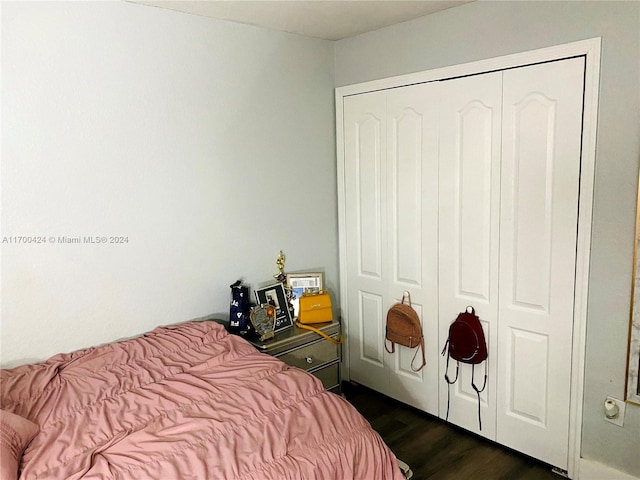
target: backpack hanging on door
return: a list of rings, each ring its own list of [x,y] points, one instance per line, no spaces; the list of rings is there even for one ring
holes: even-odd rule
[[[416,372],[420,371],[426,364],[424,349],[424,338],[420,320],[416,312],[412,307],[410,294],[407,290],[403,295],[401,303],[397,303],[390,308],[387,314],[386,324],[385,347],[388,353],[395,353],[395,343],[411,348],[415,348],[419,346],[422,352],[422,365],[416,369],[413,365],[418,352],[417,349],[411,363],[411,369]],[[391,344],[391,350],[387,346],[387,339]],[[408,304],[405,304],[405,296],[408,300]]]
[[[478,317],[472,307],[468,306],[465,312],[460,313],[453,323],[449,326],[449,335],[442,351],[442,355],[447,355],[446,368],[444,377],[448,384],[448,391],[446,420],[448,420],[450,401],[450,386],[456,382],[458,378],[460,362],[472,365],[472,375],[471,384],[478,397],[478,417],[480,430],[482,430],[480,407],[480,393],[486,388],[487,380],[487,363],[488,353],[483,329]],[[485,372],[483,385],[481,389],[475,385],[474,376],[475,365],[485,361]],[[451,380],[448,375],[449,358],[453,358],[457,362],[455,379]]]

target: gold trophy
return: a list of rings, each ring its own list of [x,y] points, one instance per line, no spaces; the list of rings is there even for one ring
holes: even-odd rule
[[[287,282],[287,276],[284,271],[286,256],[281,249],[279,255],[276,260],[276,265],[278,269],[278,273],[273,276],[276,280],[283,284],[285,291],[286,298],[287,302],[287,307],[289,311],[292,318],[294,317],[294,308],[292,303],[295,298],[295,295],[292,289],[286,286]]]
[[[284,284],[286,281],[286,275],[284,271],[285,261],[286,261],[286,257],[282,250],[281,250],[276,260],[276,265],[278,269],[278,273],[273,276],[275,279]]]

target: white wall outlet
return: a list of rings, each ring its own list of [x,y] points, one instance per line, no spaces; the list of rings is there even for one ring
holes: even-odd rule
[[[622,427],[624,423],[625,411],[626,404],[624,401],[608,396],[604,403],[604,412],[605,420],[618,426]]]

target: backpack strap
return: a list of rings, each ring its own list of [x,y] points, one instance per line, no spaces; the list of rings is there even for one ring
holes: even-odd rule
[[[421,366],[416,369],[414,366],[414,362],[416,358],[418,352],[418,348],[414,354],[411,364],[411,368],[414,372],[418,372],[419,371],[426,365],[424,341],[424,336],[422,336],[420,340],[420,344],[419,346],[422,353],[422,362]]]
[[[481,414],[481,404],[480,393],[484,391],[486,387],[487,383],[487,374],[488,368],[487,361],[485,358],[485,370],[483,384],[482,388],[480,390],[477,385],[476,387],[474,375],[475,371],[475,364],[472,364],[472,375],[471,384],[473,389],[476,393],[478,398],[478,412],[479,430],[482,431]],[[475,315],[475,309],[471,306],[466,307],[466,312]]]
[[[403,296],[401,302],[403,305],[405,302],[405,297],[407,298],[409,307],[412,307],[411,296],[409,291],[407,290],[403,292]]]
[[[417,348],[412,360],[411,365],[411,369],[415,372],[420,371],[426,364],[425,352],[424,339],[424,334],[420,339],[420,349],[422,353],[422,364],[417,368],[414,367],[414,362],[418,352]],[[411,297],[410,292],[407,290],[403,292],[402,303],[404,304],[406,296],[409,306],[412,307]],[[388,353],[393,353],[395,350],[395,346],[393,346],[393,351]]]
[[[426,361],[424,349],[424,339],[422,336],[420,343],[419,348],[416,348],[411,364],[411,369],[415,372],[419,371],[426,365]],[[414,363],[418,353],[418,350],[421,350],[422,354],[422,364],[418,368],[414,367]],[[385,349],[388,353],[395,353],[395,343],[391,342],[390,341],[391,349],[387,346],[387,340],[386,338],[384,343]]]
[[[450,386],[454,384],[457,380],[459,375],[459,363],[457,360],[456,367],[456,374],[454,379],[450,380],[448,373],[449,362],[450,356],[448,350],[449,344],[449,340],[447,340],[443,349],[442,355],[446,355],[446,364],[445,373],[444,377],[448,385],[447,388],[447,408],[445,421],[448,421],[448,417],[450,409]]]
[[[477,394],[478,400],[478,410],[479,430],[482,431],[481,414],[481,406],[480,393],[484,391],[486,387],[487,383],[487,371],[488,369],[487,360],[485,360],[485,369],[483,385],[481,389],[476,386],[474,382],[474,371],[475,365],[472,365],[472,381],[471,383],[473,388]]]
[[[394,342],[390,342],[391,344],[391,351],[387,346],[387,340],[386,337],[384,342],[385,350],[389,353],[395,353],[395,344]]]
[[[451,385],[455,383],[457,381],[459,373],[459,362],[457,362],[456,373],[456,377],[452,380],[451,381],[448,375],[448,370],[450,355],[448,354],[449,340],[447,340],[443,349],[442,354],[443,356],[446,355],[446,364],[445,373],[444,377],[448,384]]]

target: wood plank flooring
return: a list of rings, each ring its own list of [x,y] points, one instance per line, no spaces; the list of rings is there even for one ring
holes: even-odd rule
[[[347,399],[370,423],[381,436],[397,457],[407,463],[414,473],[413,480],[447,480],[470,479],[493,480],[560,480],[564,477],[552,472],[550,466],[455,427],[435,417],[403,404],[367,388],[344,382],[342,390]]]

